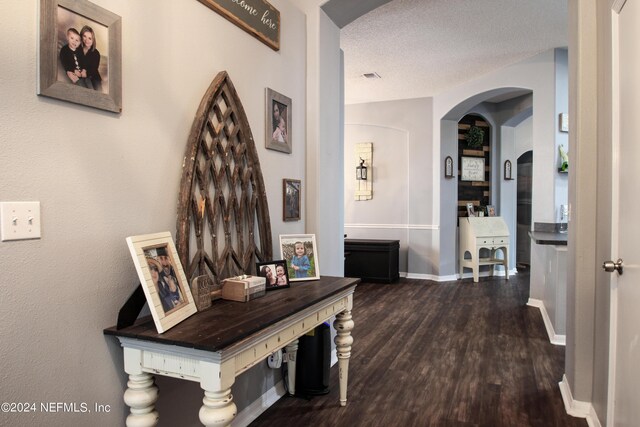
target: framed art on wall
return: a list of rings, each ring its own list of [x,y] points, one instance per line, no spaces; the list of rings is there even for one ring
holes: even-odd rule
[[[267,291],[290,287],[290,282],[287,265],[285,260],[277,260],[273,261],[269,261],[260,263],[256,263],[257,276],[265,277],[266,281],[265,288]]]
[[[161,232],[161,233],[133,236],[126,239],[131,254],[151,313],[158,332],[162,333],[198,311],[194,300],[172,238],[170,232]]]
[[[310,280],[316,280],[320,278],[315,234],[291,234],[279,236],[281,252],[281,257],[286,260],[289,271],[290,282]]]
[[[453,160],[451,156],[447,156],[445,159],[444,166],[445,174],[445,178],[453,178]]]
[[[266,148],[287,153],[292,153],[291,127],[292,121],[292,100],[289,98],[267,87],[266,92],[265,144]]]
[[[506,160],[504,163],[504,179],[507,180],[512,180],[512,164],[510,160]]]
[[[485,159],[482,157],[466,157],[462,156],[461,159],[461,181],[485,181]]]
[[[86,0],[40,0],[39,52],[38,63],[38,83],[37,94],[109,111],[119,113],[122,109],[121,76],[121,17]]]
[[[301,183],[301,180],[289,179],[283,179],[283,221],[293,221],[300,220]]]

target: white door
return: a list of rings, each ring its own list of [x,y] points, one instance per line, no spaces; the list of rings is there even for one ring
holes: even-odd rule
[[[638,193],[640,156],[640,142],[638,124],[640,116],[640,0],[617,1],[623,4],[618,16],[613,15],[613,35],[614,45],[613,71],[614,89],[613,93],[614,199],[612,241],[613,260],[623,259],[623,275],[613,273],[612,284],[612,360],[615,373],[610,384],[608,425],[619,427],[640,426],[640,251],[637,246],[640,241],[640,197]]]

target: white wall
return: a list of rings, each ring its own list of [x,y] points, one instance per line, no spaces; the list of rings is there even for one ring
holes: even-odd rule
[[[350,221],[345,223],[345,233],[351,238],[400,240],[399,269],[401,273],[407,273],[408,209],[408,166],[409,134],[407,130],[375,125],[350,123],[345,126],[345,163],[344,167],[345,187],[344,201],[345,217]],[[355,153],[356,143],[369,142],[373,143],[373,162],[368,168],[372,180],[373,190],[373,199],[364,201],[356,201],[354,196],[356,191],[355,168],[358,163]],[[384,223],[379,222],[384,218]]]
[[[554,222],[557,202],[556,193],[566,191],[558,176],[556,163],[557,109],[564,110],[564,105],[557,107],[556,91],[566,87],[566,51],[558,53],[550,50],[495,72],[482,76],[430,98],[347,105],[345,119],[347,126],[345,159],[346,195],[345,221],[347,225],[359,223],[366,209],[369,224],[386,224],[396,221],[397,208],[367,209],[364,205],[374,206],[371,202],[351,202],[349,188],[351,145],[357,142],[366,142],[370,138],[382,139],[374,142],[374,166],[380,167],[386,163],[406,168],[408,172],[406,184],[404,175],[397,175],[391,182],[398,191],[406,185],[407,227],[407,271],[409,276],[444,280],[456,277],[456,179],[442,179],[442,163],[447,154],[457,159],[457,122],[465,113],[481,113],[493,126],[493,142],[497,148],[492,160],[495,171],[494,196],[501,195],[501,215],[505,216],[514,232],[513,246],[515,251],[515,202],[508,206],[503,202],[511,196],[515,201],[516,181],[503,181],[502,166],[506,159],[517,165],[516,147],[501,138],[513,141],[526,135],[526,141],[518,142],[518,146],[534,150],[533,193],[533,222]],[[395,128],[407,133],[408,157],[406,163],[395,158],[381,159],[376,156],[376,144],[388,144],[383,135],[376,135],[371,129]],[[525,97],[501,104],[481,103],[493,96],[513,89],[533,91],[533,100]],[[384,230],[384,234],[404,238],[404,228],[392,231]],[[373,237],[381,236],[383,226],[366,231]],[[525,120],[520,129],[516,128],[528,115],[534,113],[530,121]],[[502,124],[507,124],[510,129],[500,132]],[[557,74],[563,72],[564,80],[557,80]],[[376,185],[374,181],[374,201],[376,197]],[[556,65],[556,58],[560,58],[560,65]]]
[[[431,172],[432,162],[430,156],[432,117],[432,101],[429,97],[406,100],[347,105],[345,111],[346,132],[345,137],[345,230],[350,237],[358,238],[362,237],[400,240],[402,250],[400,269],[415,275],[430,275],[436,267],[433,262],[437,257],[437,246],[432,245],[438,238],[436,228],[433,224],[432,209],[434,186]],[[373,200],[364,202],[353,202],[353,146],[359,142],[373,142],[373,178]],[[368,224],[368,228],[353,227]]]
[[[123,425],[126,409],[121,397],[126,386],[121,351],[114,338],[102,336],[102,329],[115,324],[118,310],[139,282],[125,242],[125,236],[168,230],[175,234],[176,206],[183,154],[193,117],[206,88],[219,71],[227,70],[241,98],[256,141],[266,186],[276,255],[278,234],[305,232],[305,221],[285,223],[281,220],[282,177],[301,179],[305,187],[307,77],[305,14],[289,0],[272,0],[282,17],[281,50],[277,53],[197,1],[178,2],[166,0],[93,0],[122,18],[123,112],[119,115],[36,96],[38,2],[0,2],[4,41],[0,47],[0,92],[5,101],[0,107],[0,200],[40,200],[42,211],[42,239],[0,243],[0,342],[0,400],[10,402],[85,402],[111,405],[112,412],[100,416],[83,414],[0,414],[0,425],[103,426]],[[198,384],[159,378],[161,425],[199,425],[197,412],[202,396]],[[267,86],[293,99],[293,153],[289,155],[264,149],[265,91]],[[233,391],[240,410],[278,380],[262,366],[238,379]]]

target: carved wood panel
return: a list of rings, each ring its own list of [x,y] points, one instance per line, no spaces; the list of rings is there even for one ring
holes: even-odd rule
[[[222,279],[246,273],[255,274],[255,261],[267,261],[272,259],[272,242],[268,206],[262,174],[255,144],[245,112],[235,89],[227,73],[223,71],[218,74],[203,97],[192,126],[183,162],[183,171],[179,194],[176,245],[179,256],[189,281],[198,276],[207,275],[213,280],[213,291],[219,290]]]

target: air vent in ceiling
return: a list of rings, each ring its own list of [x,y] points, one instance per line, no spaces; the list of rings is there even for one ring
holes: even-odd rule
[[[380,79],[381,77],[378,73],[374,72],[370,73],[365,73],[362,75],[364,78],[371,79]]]

